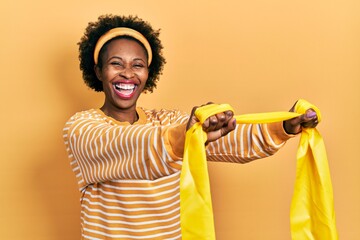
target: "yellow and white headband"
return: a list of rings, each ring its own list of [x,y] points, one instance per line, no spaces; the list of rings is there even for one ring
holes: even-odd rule
[[[117,27],[119,28],[114,28],[110,30],[101,36],[97,42],[95,47],[94,54],[94,61],[97,65],[99,53],[104,44],[110,40],[116,37],[121,36],[129,36],[134,38],[142,43],[146,50],[148,55],[148,66],[149,66],[152,60],[152,52],[151,47],[149,43],[145,37],[139,32],[133,29],[128,28],[124,27]]]

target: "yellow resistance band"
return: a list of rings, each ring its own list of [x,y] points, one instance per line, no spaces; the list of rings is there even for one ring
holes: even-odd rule
[[[298,149],[297,158],[297,173],[290,214],[292,240],[334,240],[338,239],[335,221],[335,217],[333,203],[333,195],[331,182],[325,147],[322,138],[319,133],[315,128],[303,129]],[[212,104],[197,109],[195,113],[200,122],[196,123],[187,131],[186,136],[183,162],[180,180],[180,213],[182,234],[182,238],[186,240],[194,239],[199,240],[210,240],[215,239],[215,231],[214,226],[209,179],[206,159],[205,144],[207,137],[206,133],[202,131],[202,123],[211,115],[233,109],[228,104],[216,105]],[[295,112],[279,112],[239,115],[235,117],[237,122],[241,124],[248,123],[268,123],[284,121],[304,114],[310,108],[316,111],[319,122],[322,118],[319,109],[315,106],[301,99],[296,103]]]

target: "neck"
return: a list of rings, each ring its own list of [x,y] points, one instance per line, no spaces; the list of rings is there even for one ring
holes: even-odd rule
[[[100,108],[104,113],[106,115],[113,118],[118,121],[123,122],[128,122],[131,124],[132,124],[138,120],[138,118],[139,118],[135,107],[130,109],[113,109],[109,108],[104,105]]]

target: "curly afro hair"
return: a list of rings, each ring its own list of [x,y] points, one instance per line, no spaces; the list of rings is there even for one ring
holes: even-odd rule
[[[144,21],[136,16],[125,16],[103,15],[99,17],[97,22],[90,22],[87,27],[83,36],[78,44],[79,46],[79,52],[80,68],[82,72],[83,78],[87,86],[98,92],[103,91],[102,82],[97,77],[94,68],[95,64],[93,56],[95,47],[98,40],[101,36],[112,28],[121,27],[127,27],[135,30],[141,33],[148,41],[151,47],[153,55],[152,61],[149,67],[149,73],[148,78],[143,92],[152,92],[156,85],[160,75],[162,74],[164,64],[166,63],[165,59],[162,54],[163,47],[159,38],[159,30],[154,30],[149,23]],[[102,50],[100,52],[98,66],[102,67],[101,58]]]

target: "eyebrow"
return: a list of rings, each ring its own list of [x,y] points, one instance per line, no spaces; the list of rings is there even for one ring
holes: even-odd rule
[[[124,61],[122,57],[117,56],[113,56],[109,58],[108,61],[112,60],[113,59],[118,59]],[[138,61],[139,60],[145,63],[147,62],[143,59],[139,57],[135,57],[137,58],[132,59],[132,61]]]

